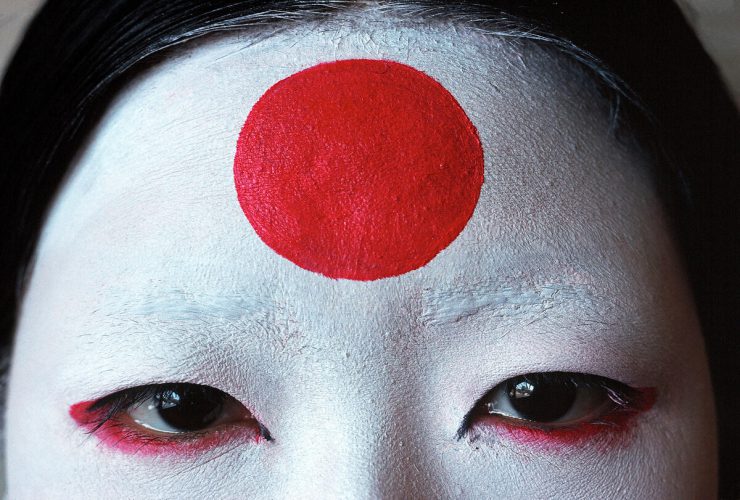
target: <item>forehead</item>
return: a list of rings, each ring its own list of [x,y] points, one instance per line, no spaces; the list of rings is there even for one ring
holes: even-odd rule
[[[384,302],[420,295],[422,290],[487,284],[494,288],[557,280],[579,284],[599,282],[607,273],[628,288],[646,274],[641,263],[654,246],[640,244],[663,235],[658,209],[639,156],[614,140],[603,106],[593,84],[569,63],[531,45],[514,44],[454,27],[418,27],[375,18],[362,23],[323,25],[254,38],[246,34],[214,38],[177,53],[140,75],[115,99],[75,163],[70,178],[51,213],[39,247],[36,274],[51,273],[90,310],[151,308],[161,291],[175,292],[174,297],[235,297],[272,295],[277,302],[308,299],[326,307],[329,298],[362,296],[364,301]],[[365,283],[329,279],[302,269],[276,254],[258,238],[239,207],[234,186],[233,164],[238,134],[253,105],[275,82],[319,63],[353,58],[388,59],[414,67],[438,81],[456,98],[478,131],[484,154],[484,181],[476,211],[458,238],[426,266],[401,276]]]

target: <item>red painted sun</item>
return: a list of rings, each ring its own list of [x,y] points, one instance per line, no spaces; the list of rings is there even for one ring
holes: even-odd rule
[[[332,278],[371,280],[400,275],[424,266],[460,234],[475,209],[483,180],[483,152],[476,130],[455,98],[436,80],[407,65],[384,60],[345,60],[312,66],[275,84],[254,105],[239,136],[234,166],[236,188],[241,207],[259,237],[273,250],[300,267]]]

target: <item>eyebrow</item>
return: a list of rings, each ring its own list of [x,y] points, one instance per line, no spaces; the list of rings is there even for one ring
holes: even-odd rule
[[[428,326],[437,326],[454,323],[481,313],[489,313],[499,317],[514,317],[541,313],[565,303],[589,301],[592,295],[586,285],[551,283],[527,286],[505,285],[484,282],[473,285],[439,289],[426,288],[422,292],[422,302],[421,323]],[[201,321],[205,319],[220,319],[234,321],[262,315],[279,307],[272,299],[245,294],[190,293],[176,289],[164,293],[152,294],[116,305],[117,312],[133,316],[155,317],[160,320],[181,321]]]
[[[548,310],[567,303],[579,303],[590,302],[592,295],[586,285],[548,283],[530,286],[504,286],[491,283],[481,283],[473,286],[442,289],[425,289],[422,293],[422,304],[421,323],[427,326],[437,326],[455,323],[472,316],[485,312],[497,317],[509,318],[543,313]]]
[[[108,304],[120,314],[134,316],[155,317],[160,320],[179,321],[201,321],[205,319],[218,319],[235,321],[251,317],[262,316],[268,311],[274,310],[278,305],[266,297],[240,293],[217,294],[213,293],[193,293],[175,289],[164,293],[151,294],[132,300],[125,300],[118,304]]]

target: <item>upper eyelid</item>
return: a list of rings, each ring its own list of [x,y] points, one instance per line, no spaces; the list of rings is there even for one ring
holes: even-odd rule
[[[623,405],[627,406],[635,402],[634,399],[639,397],[639,390],[621,382],[609,378],[591,374],[572,372],[542,372],[553,374],[550,376],[561,377],[565,382],[569,378],[582,378],[582,383],[587,384],[603,384],[604,390],[616,390],[618,394],[622,394],[626,399]],[[510,377],[500,382],[487,391],[475,401],[473,406],[464,417],[462,422],[455,434],[456,440],[461,440],[467,433],[470,428],[472,422],[476,417],[479,410],[479,405],[489,397],[499,387],[510,380],[529,375],[540,375],[543,373],[530,373]],[[650,394],[646,399],[650,399]]]
[[[88,409],[92,411],[101,409],[113,403],[120,402],[123,404],[134,404],[148,397],[153,396],[159,384],[147,384],[149,385],[138,386],[122,389],[102,397],[95,401],[95,403]]]
[[[104,409],[107,405],[115,405],[104,418],[100,420],[91,432],[96,430],[117,414],[126,410],[137,403],[142,402],[155,394],[159,388],[189,383],[182,382],[180,383],[166,383],[142,385],[123,389],[102,397],[89,406],[86,411],[91,412]],[[561,377],[565,382],[580,377],[580,384],[598,384],[609,391],[613,391],[625,398],[625,406],[632,402],[631,394],[639,393],[641,391],[621,382],[601,376],[572,372],[550,372],[553,377]],[[477,415],[476,411],[482,401],[502,384],[513,379],[531,374],[524,374],[510,377],[498,383],[476,400],[473,406],[466,414],[455,435],[456,440],[461,440],[467,433],[471,426],[471,422]],[[261,436],[269,441],[273,440],[270,433],[259,421],[255,419],[259,425]],[[653,388],[648,388],[649,393],[645,400],[651,400],[645,404],[650,407],[655,398],[655,392]],[[531,375],[541,375],[539,372]],[[230,397],[227,393],[223,393]]]
[[[198,385],[185,383],[163,383],[139,386],[123,389],[102,397],[91,403],[81,402],[70,406],[70,415],[81,427],[87,427],[87,433],[93,434],[121,413],[126,411],[136,404],[145,401],[148,397],[152,397],[162,388],[180,385]],[[275,441],[268,428],[259,420],[253,416],[251,411],[244,407],[259,430],[259,437],[269,442]],[[101,411],[105,409],[107,405],[114,404],[120,401],[124,402],[113,407],[103,416],[93,416],[96,410]],[[220,392],[238,403],[242,404],[227,393],[218,389],[208,386],[203,386]],[[192,435],[201,434],[208,431],[198,431],[178,433],[184,435]],[[85,406],[84,411],[88,416],[84,418],[79,418],[79,408]]]
[[[162,388],[180,385],[186,383],[174,382],[172,383],[150,384],[122,389],[102,397],[97,400],[86,409],[87,413],[93,413],[97,411],[104,411],[105,415],[100,417],[90,432],[94,432],[107,422],[112,419],[117,415],[128,410],[154,396]]]
[[[87,432],[94,433],[117,415],[133,406],[137,403],[145,400],[154,394],[155,386],[149,385],[147,386],[138,386],[117,391],[98,399],[84,409],[85,413],[92,417],[88,420],[94,424]],[[93,417],[95,413],[99,414]]]

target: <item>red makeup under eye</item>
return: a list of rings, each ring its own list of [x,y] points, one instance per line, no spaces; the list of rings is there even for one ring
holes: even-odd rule
[[[655,399],[655,390],[651,388],[638,389],[644,397],[643,401],[639,407],[631,408],[618,408],[594,421],[581,423],[574,426],[550,429],[524,426],[518,423],[501,420],[495,424],[505,437],[527,446],[535,446],[544,444],[570,446],[579,446],[591,441],[601,446],[608,446],[617,445],[634,426],[636,417],[641,413],[650,409]]]
[[[137,387],[119,392],[95,401],[87,401],[74,404],[69,409],[70,416],[81,428],[92,435],[107,447],[126,454],[155,455],[169,454],[182,455],[201,454],[211,449],[234,444],[256,443],[271,439],[268,432],[240,405],[227,395],[211,388],[186,384],[170,384],[171,385]],[[194,401],[193,391],[202,395],[210,390],[232,407],[225,410],[223,404],[218,405],[211,401]],[[152,415],[154,420],[166,425],[165,420],[184,428],[175,432],[158,430],[156,425],[146,423],[148,413]],[[144,418],[132,416],[137,413],[144,414]],[[195,386],[196,391],[186,390]]]
[[[470,431],[477,433],[495,432],[497,436],[525,447],[549,451],[586,446],[607,450],[627,443],[632,431],[639,420],[639,415],[653,408],[657,395],[655,388],[633,388],[609,379],[585,374],[554,372],[527,375],[508,380],[491,390],[478,402],[466,419],[466,423],[460,432],[460,436]]]

